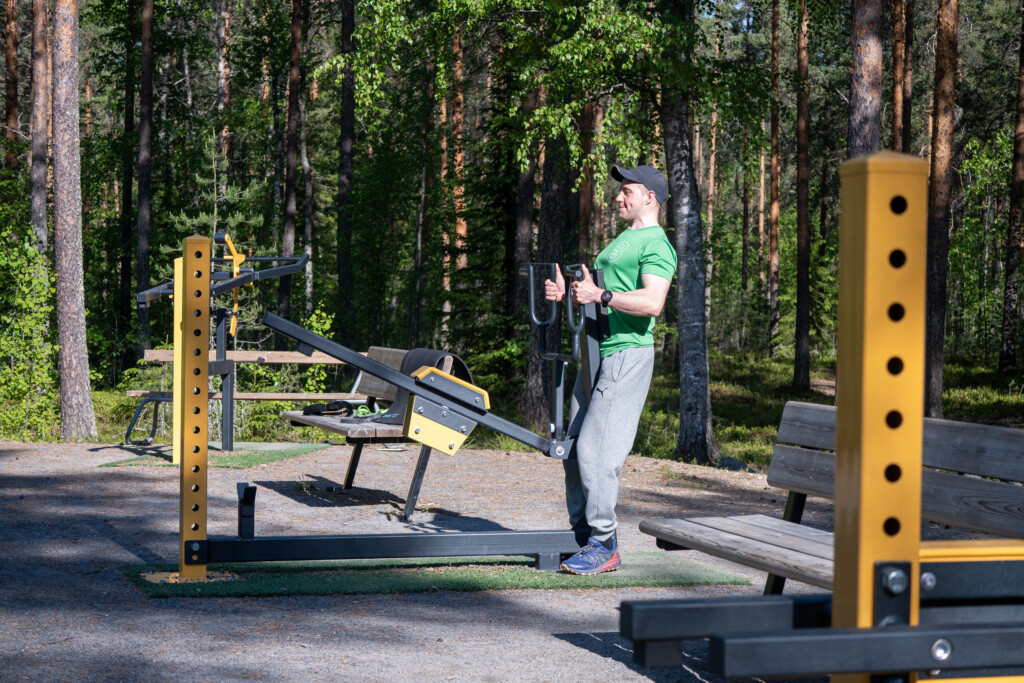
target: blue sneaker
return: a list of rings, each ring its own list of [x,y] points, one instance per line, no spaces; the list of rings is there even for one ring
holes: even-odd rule
[[[610,550],[604,547],[601,542],[591,537],[588,542],[578,553],[561,564],[561,569],[567,572],[580,575],[592,575],[615,570],[620,567],[621,561],[614,535],[612,538],[613,546]]]

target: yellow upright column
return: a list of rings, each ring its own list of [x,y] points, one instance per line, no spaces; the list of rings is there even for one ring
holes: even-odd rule
[[[176,465],[181,464],[181,447],[180,438],[183,421],[183,396],[178,390],[182,388],[176,379],[184,374],[184,354],[182,329],[183,325],[183,318],[178,306],[182,306],[184,272],[183,258],[178,257],[174,262],[174,274],[173,305],[174,316],[173,343],[174,354],[173,359],[173,376],[172,431],[172,462]]]
[[[182,579],[206,579],[206,565],[185,565],[186,557],[193,552],[189,546],[190,541],[207,540],[207,525],[208,363],[210,312],[210,239],[192,235],[184,240],[181,273],[176,273],[175,329],[181,340],[175,347],[176,357],[181,353],[181,367],[175,366],[175,418],[181,420],[181,428],[175,427],[176,445],[181,454],[180,478],[179,575]]]
[[[841,167],[839,334],[837,365],[837,447],[836,452],[834,626],[873,626],[874,569],[877,562],[908,562],[912,568],[904,589],[910,592],[910,624],[918,623],[922,421],[923,407],[928,163],[913,156],[883,152],[846,161]],[[844,681],[868,681],[869,675],[835,677]]]

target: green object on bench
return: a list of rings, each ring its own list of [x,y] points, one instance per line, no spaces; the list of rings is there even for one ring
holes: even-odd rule
[[[659,545],[671,549],[690,548],[769,572],[765,594],[781,594],[786,577],[831,590],[833,577],[832,533],[800,525],[806,496],[834,499],[835,469],[835,407],[790,401],[785,407],[767,478],[770,485],[789,491],[786,510],[781,521],[764,515],[645,520],[640,523],[640,530],[659,539]],[[1024,430],[995,426],[926,418],[923,426],[922,520],[1005,537],[1024,539]]]

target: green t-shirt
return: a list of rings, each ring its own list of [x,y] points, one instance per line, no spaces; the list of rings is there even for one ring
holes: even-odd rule
[[[646,274],[659,276],[671,281],[677,266],[676,253],[662,228],[657,225],[633,230],[628,229],[621,232],[596,258],[594,267],[603,271],[605,288],[613,292],[631,291],[643,288],[641,275]],[[600,343],[602,358],[624,349],[653,346],[653,330],[655,326],[655,318],[648,316],[634,316],[608,308],[610,337]]]

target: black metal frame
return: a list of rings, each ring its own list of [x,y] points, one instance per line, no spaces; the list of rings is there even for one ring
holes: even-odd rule
[[[410,533],[399,534],[367,535],[277,536],[255,537],[255,500],[257,487],[247,483],[238,483],[238,533],[236,537],[218,536],[202,540],[189,541],[184,561],[188,565],[204,565],[212,563],[236,563],[272,561],[413,558],[430,557],[534,556],[536,569],[546,571],[557,571],[562,558],[580,550],[573,530]]]
[[[831,628],[832,595],[750,597],[691,600],[625,601],[621,605],[620,634],[634,642],[634,661],[642,666],[659,667],[679,666],[682,662],[681,650],[686,640],[710,638],[709,669],[724,677],[773,676],[805,676],[847,673],[886,674],[886,680],[909,680],[910,672],[942,670],[931,677],[975,677],[1024,675],[1024,561],[986,561],[982,562],[926,562],[921,565],[922,584],[918,626],[907,626],[910,610],[909,564],[881,562],[875,566],[873,628]]]
[[[221,437],[221,449],[225,451],[234,450],[234,389],[235,369],[233,361],[227,360],[227,332],[234,314],[230,309],[220,308],[216,310],[215,361],[210,363],[209,375],[220,375],[222,392]],[[210,272],[211,285],[210,292],[212,298],[257,281],[286,276],[302,271],[310,260],[308,253],[297,257],[247,257],[244,262],[273,263],[279,262],[285,264],[259,270],[240,268],[238,276],[222,271]],[[174,279],[138,293],[136,298],[138,307],[147,307],[157,298],[173,295]],[[148,445],[152,442],[156,427],[156,416],[154,412],[154,424],[149,437],[145,442],[130,441],[129,437],[142,410],[148,401],[169,399],[146,399],[140,405],[127,430],[125,441],[134,445]],[[214,244],[226,245],[226,233],[215,233]],[[211,263],[234,263],[230,258],[212,258]]]
[[[412,377],[308,330],[268,311],[261,320],[264,325],[299,342],[299,351],[310,354],[317,350],[392,384],[414,395],[423,397],[445,406],[452,412],[517,440],[555,459],[566,459],[574,457],[575,438],[569,437],[560,440],[544,438],[525,428],[492,414],[483,406],[481,397],[473,391],[464,396],[437,390],[431,384]]]

